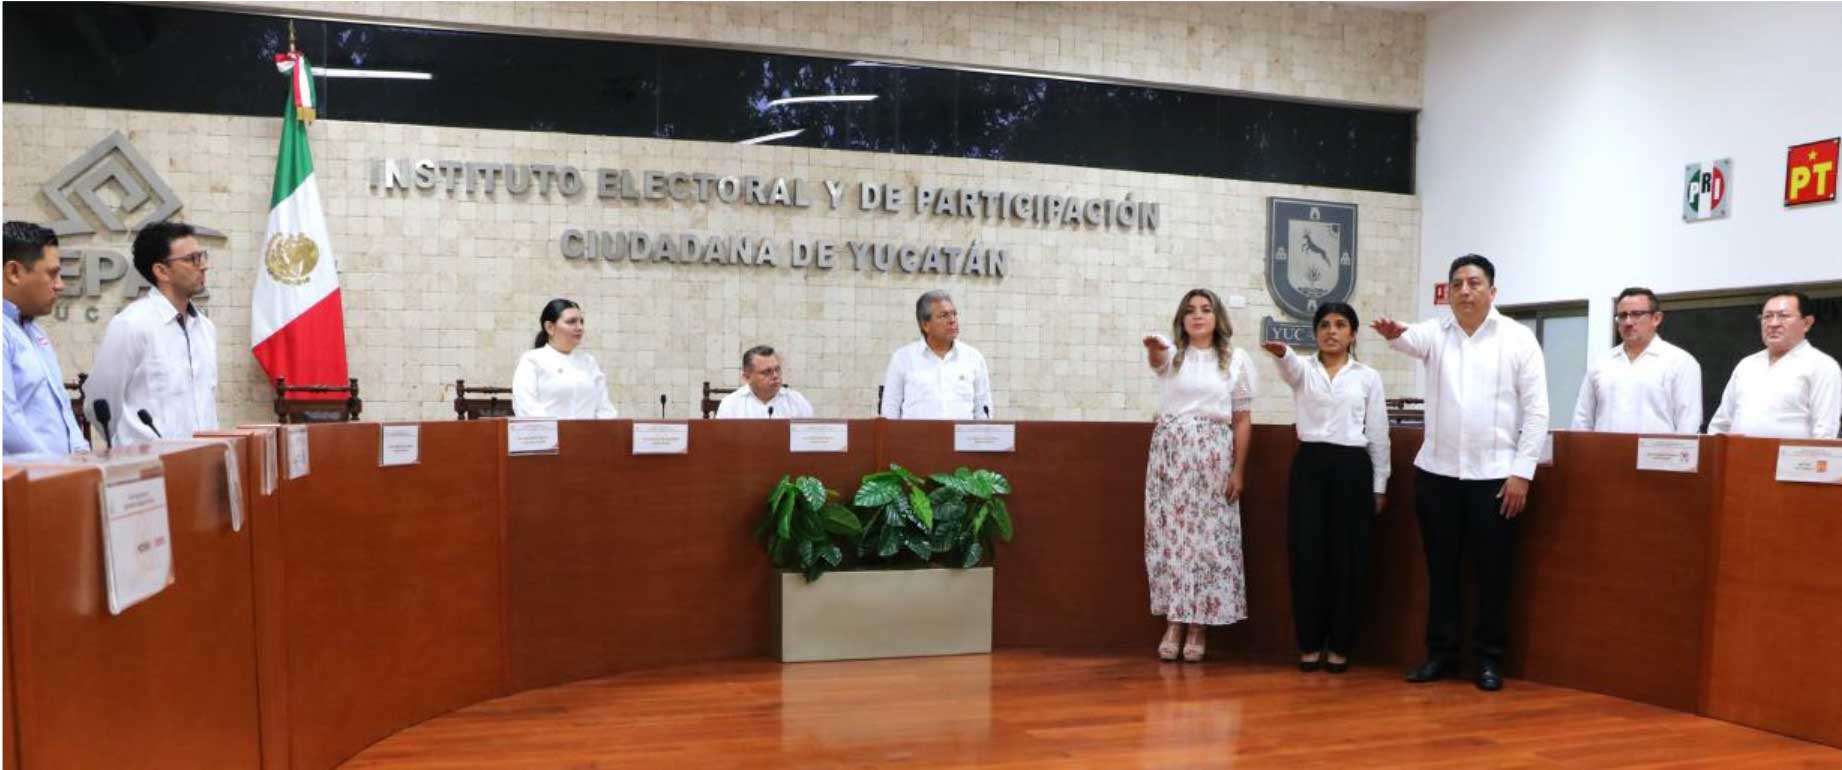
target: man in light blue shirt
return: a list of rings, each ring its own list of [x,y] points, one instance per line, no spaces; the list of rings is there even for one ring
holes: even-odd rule
[[[50,339],[34,321],[53,310],[62,285],[57,237],[51,230],[32,223],[9,221],[4,223],[4,435],[4,455],[37,454],[61,455],[88,451],[90,447],[78,428],[64,386],[63,374]]]

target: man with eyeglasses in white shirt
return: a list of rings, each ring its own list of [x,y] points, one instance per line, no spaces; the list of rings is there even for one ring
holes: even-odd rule
[[[1427,386],[1424,439],[1416,458],[1416,506],[1428,567],[1428,660],[1405,676],[1416,684],[1456,674],[1459,648],[1459,586],[1461,561],[1469,540],[1478,589],[1473,642],[1478,657],[1475,684],[1485,692],[1502,688],[1501,663],[1508,642],[1510,565],[1517,519],[1524,507],[1548,428],[1549,412],[1544,357],[1532,331],[1495,311],[1494,265],[1481,255],[1469,254],[1455,260],[1448,271],[1451,317],[1408,325],[1383,317],[1371,324],[1396,350],[1423,361]]]
[[[196,241],[193,227],[170,221],[150,224],[138,233],[131,252],[134,268],[153,287],[146,295],[124,308],[108,323],[86,386],[86,408],[93,422],[119,447],[160,438],[190,438],[194,432],[219,427],[215,400],[218,387],[217,339],[214,324],[193,305],[193,299],[205,292],[210,256]],[[109,421],[101,421],[98,414],[102,403],[108,404]]]
[[[1621,342],[1593,360],[1580,388],[1573,420],[1574,429],[1586,431],[1633,433],[1695,434],[1700,430],[1702,411],[1701,369],[1693,356],[1657,335],[1664,316],[1656,295],[1648,288],[1634,287],[1623,290],[1616,299],[1614,319]]]
[[[1760,437],[1835,439],[1842,420],[1842,369],[1835,359],[1812,346],[1805,337],[1816,321],[1810,298],[1801,291],[1785,290],[1769,296],[1758,315],[1765,349],[1746,357],[1735,367],[1718,408],[1709,425],[1710,434],[1733,434]]]
[[[988,367],[982,355],[969,345],[957,341],[959,330],[959,317],[951,296],[943,290],[932,290],[921,295],[916,304],[916,318],[923,338],[898,349],[893,355],[886,370],[879,415],[892,419],[989,419],[991,415],[991,391]]]
[[[803,395],[783,384],[781,361],[774,348],[767,345],[757,345],[742,353],[742,373],[743,385],[722,398],[715,414],[716,419],[799,419],[813,417],[813,407]]]

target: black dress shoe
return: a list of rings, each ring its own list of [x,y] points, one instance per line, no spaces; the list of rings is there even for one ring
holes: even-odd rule
[[[1497,662],[1486,662],[1480,663],[1476,679],[1476,686],[1482,691],[1494,692],[1502,689],[1502,679]]]
[[[1341,663],[1326,661],[1325,666],[1325,670],[1331,674],[1342,674],[1348,672],[1350,664],[1347,659]]]
[[[1430,659],[1423,664],[1407,673],[1405,678],[1408,683],[1425,683],[1448,677],[1454,673],[1454,668],[1451,663],[1436,659]]]
[[[1301,660],[1298,665],[1301,672],[1314,672],[1318,670],[1322,664],[1322,657],[1321,659],[1308,661]]]

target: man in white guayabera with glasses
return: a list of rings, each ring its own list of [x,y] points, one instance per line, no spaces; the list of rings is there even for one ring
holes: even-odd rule
[[[175,221],[150,224],[138,233],[132,249],[133,266],[153,287],[146,295],[124,308],[108,323],[86,386],[87,407],[93,423],[117,445],[130,445],[158,438],[190,438],[194,432],[219,427],[215,400],[218,387],[217,337],[214,325],[191,301],[205,291],[209,257],[195,239],[193,227]],[[105,403],[109,420],[101,419]]]
[[[1702,416],[1701,368],[1692,355],[1657,335],[1664,318],[1657,296],[1648,288],[1634,287],[1623,290],[1616,299],[1614,319],[1621,342],[1594,359],[1582,383],[1573,417],[1573,428],[1585,431],[1631,433],[1698,434]]]
[[[1758,315],[1765,349],[1742,359],[1733,372],[1709,426],[1709,433],[1763,437],[1836,439],[1842,419],[1842,369],[1835,359],[1812,346],[1805,337],[1816,321],[1810,298],[1800,291],[1787,290],[1769,296]]]

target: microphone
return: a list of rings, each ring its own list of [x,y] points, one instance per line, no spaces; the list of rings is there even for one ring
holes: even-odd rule
[[[149,411],[145,409],[139,409],[136,416],[151,430],[153,430],[157,438],[163,438],[163,436],[157,428]]]
[[[983,406],[983,410],[985,419],[989,420],[991,415],[990,410],[990,406],[988,404]]]
[[[661,419],[666,418],[666,411],[667,397],[665,393],[661,393],[659,400],[661,409]]]
[[[767,415],[769,419],[772,419],[774,415],[774,407],[770,405],[767,409]]]
[[[111,410],[107,401],[99,399],[94,402],[94,413],[102,429],[102,435],[106,448],[112,448],[110,424],[111,420]]]

